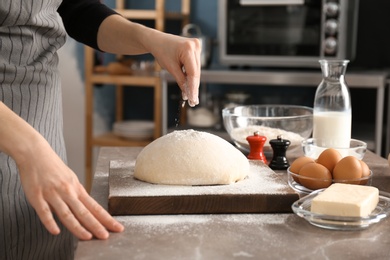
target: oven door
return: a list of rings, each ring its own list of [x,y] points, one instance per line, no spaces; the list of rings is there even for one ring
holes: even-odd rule
[[[307,65],[312,66],[318,66],[318,59],[325,57],[338,58],[337,53],[327,54],[324,50],[324,46],[326,34],[323,27],[325,19],[323,12],[324,3],[320,0],[220,0],[219,5],[219,28],[220,58],[222,64],[235,65],[252,65],[297,66]]]

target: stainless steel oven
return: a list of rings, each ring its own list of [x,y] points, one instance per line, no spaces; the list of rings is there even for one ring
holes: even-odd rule
[[[318,60],[323,58],[332,59],[353,59],[355,53],[357,28],[358,0],[219,0],[218,21],[218,28],[219,56],[221,64],[233,66],[256,66],[279,67],[319,67]]]

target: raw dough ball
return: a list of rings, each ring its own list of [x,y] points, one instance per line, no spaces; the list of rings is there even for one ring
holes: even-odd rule
[[[249,161],[242,153],[231,144],[225,140],[215,135],[209,133],[192,130],[183,130],[170,133],[155,140],[144,148],[137,157],[135,166],[134,177],[140,180],[157,184],[186,185],[205,185],[230,184],[244,179],[249,174]]]

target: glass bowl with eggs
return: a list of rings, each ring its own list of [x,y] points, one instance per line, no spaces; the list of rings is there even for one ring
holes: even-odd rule
[[[268,142],[280,135],[291,142],[290,146],[300,145],[302,141],[310,137],[313,129],[313,109],[305,106],[273,104],[271,105],[249,105],[224,108],[222,111],[223,124],[227,132],[234,143],[239,149],[245,152],[249,152],[250,148],[246,138],[258,131],[260,135],[264,136],[268,139],[264,145],[264,152],[273,152]]]
[[[318,158],[315,159],[307,156],[300,157],[293,161],[287,170],[289,186],[298,192],[307,194],[319,189],[323,189],[328,187],[333,183],[339,183],[363,185],[371,185],[372,181],[372,172],[366,163],[357,157],[351,155],[343,156],[336,148],[327,148],[319,154]]]

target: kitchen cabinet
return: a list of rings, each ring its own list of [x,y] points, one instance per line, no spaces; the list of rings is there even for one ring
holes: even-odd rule
[[[161,105],[161,81],[159,75],[160,68],[156,63],[154,71],[139,73],[123,73],[117,74],[109,73],[107,69],[95,66],[95,51],[89,47],[85,47],[85,83],[86,91],[85,95],[86,111],[85,117],[86,123],[86,151],[85,174],[85,185],[88,192],[91,186],[92,174],[93,151],[94,147],[109,146],[146,146],[151,140],[144,141],[125,139],[119,137],[111,133],[104,134],[98,136],[94,134],[93,125],[94,99],[93,101],[94,88],[100,84],[112,85],[115,89],[116,93],[115,104],[116,108],[115,115],[115,121],[123,121],[123,108],[124,104],[123,95],[124,88],[133,86],[142,87],[153,88],[154,92],[154,96],[153,100],[154,106],[153,116],[155,125],[153,139],[161,136],[162,132],[161,126],[162,122]],[[180,11],[174,12],[169,12],[165,10],[165,0],[155,0],[155,4],[154,9],[146,10],[132,10],[127,8],[125,4],[125,0],[117,0],[115,10],[125,18],[133,20],[153,20],[155,29],[165,32],[165,24],[167,19],[176,20],[182,23],[182,26],[189,23],[190,7],[190,0],[177,0],[181,6]]]

